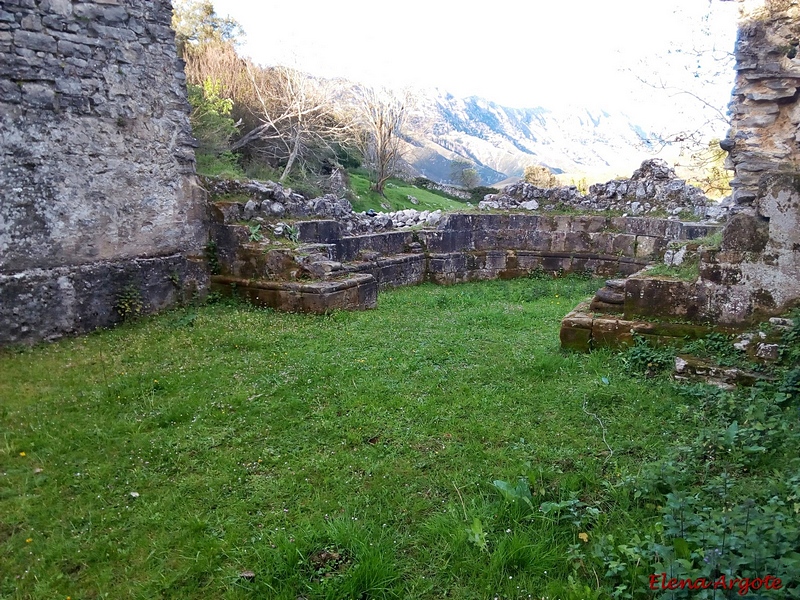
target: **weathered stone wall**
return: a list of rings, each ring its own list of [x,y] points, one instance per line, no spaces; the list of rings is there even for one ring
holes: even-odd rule
[[[206,240],[205,204],[194,174],[194,156],[183,73],[170,27],[171,5],[168,0],[5,0],[0,6],[0,327],[0,344],[47,338],[109,324],[120,317],[112,308],[120,287],[136,287],[142,295],[145,310],[162,308],[180,297],[188,287],[204,288],[206,275],[196,264]],[[164,281],[153,281],[154,273],[163,273]],[[90,316],[77,306],[93,306]]]
[[[742,214],[740,219],[732,221],[724,230],[722,250],[704,255],[701,265],[700,295],[708,299],[706,313],[721,323],[734,323],[760,319],[779,314],[800,303],[800,173],[792,175],[775,175],[764,178],[755,204],[757,214],[753,216]]]
[[[701,263],[701,278],[697,286],[697,314],[723,324],[746,323],[783,312],[800,301],[800,0],[742,0],[742,17],[736,47],[736,81],[730,106],[732,120],[730,132],[721,144],[729,153],[729,163],[736,169],[733,184],[736,215],[727,222],[720,251],[707,253]]]
[[[256,303],[283,310],[307,310],[318,312],[335,308],[368,308],[374,305],[373,290],[431,281],[440,284],[519,277],[538,272],[561,273],[577,272],[611,276],[631,274],[663,258],[669,241],[694,239],[714,232],[719,226],[659,219],[566,215],[454,213],[443,216],[436,229],[409,229],[350,236],[341,222],[330,220],[302,221],[294,223],[296,238],[290,243],[273,228],[261,228],[254,237],[250,224],[230,219],[231,214],[242,216],[243,207],[227,201],[213,204],[211,233],[216,247],[214,262],[220,272],[211,278],[216,290],[228,292],[231,285]]]
[[[741,206],[752,206],[757,196],[759,183],[763,175],[779,172],[796,172],[800,167],[799,143],[800,107],[800,0],[768,0],[757,2],[752,1],[740,2],[743,13],[736,45],[736,79],[730,105],[731,129],[721,144],[729,153],[729,163],[736,173],[732,182],[734,201]]]

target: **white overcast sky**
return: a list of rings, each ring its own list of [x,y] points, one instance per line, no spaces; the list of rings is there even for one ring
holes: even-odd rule
[[[725,71],[714,89],[705,77],[719,69],[715,59],[734,48],[737,2],[714,0],[497,0],[473,3],[436,0],[343,0],[309,1],[213,0],[218,15],[230,15],[242,24],[247,34],[242,53],[265,65],[288,63],[319,76],[343,77],[373,85],[396,87],[439,88],[460,96],[476,95],[513,107],[556,106],[567,104],[625,111],[632,115],[647,114],[667,122],[689,96],[657,91],[638,82],[636,77],[701,94],[724,109],[732,84],[732,71]],[[692,54],[693,50],[706,50],[698,62]],[[699,63],[701,77],[693,76]]]

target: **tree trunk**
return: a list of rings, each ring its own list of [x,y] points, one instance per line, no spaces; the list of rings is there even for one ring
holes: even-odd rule
[[[283,172],[278,181],[282,184],[289,174],[294,163],[298,155],[300,142],[300,133],[298,129],[294,137],[294,142],[287,163]]]

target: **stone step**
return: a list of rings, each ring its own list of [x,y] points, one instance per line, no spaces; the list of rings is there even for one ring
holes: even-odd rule
[[[688,355],[678,355],[675,359],[675,365],[673,377],[677,380],[684,380],[700,381],[724,389],[734,389],[740,385],[750,387],[761,381],[774,381],[775,377],[767,374],[733,367],[719,365],[708,360]]]
[[[594,298],[590,304],[590,311],[607,314],[621,314],[624,312],[624,308],[622,304],[608,303]]]
[[[606,303],[620,305],[624,304],[625,296],[624,291],[620,291],[616,289],[605,287],[598,290],[595,297],[596,299]]]
[[[608,288],[619,291],[624,292],[626,280],[624,279],[610,279],[605,281],[605,286]]]

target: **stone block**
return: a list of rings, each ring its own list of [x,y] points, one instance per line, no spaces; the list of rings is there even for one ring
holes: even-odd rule
[[[546,252],[553,250],[553,234],[547,231],[533,230],[526,234],[523,244],[524,249]]]
[[[595,313],[606,314],[623,314],[623,306],[619,304],[603,302],[595,297],[589,305],[589,309]]]
[[[342,228],[340,222],[333,220],[315,220],[313,221],[299,221],[295,224],[298,228],[298,240],[302,242],[319,243],[331,244],[337,242],[341,237]]]
[[[691,321],[704,318],[705,295],[696,283],[668,279],[654,278],[637,278],[628,278],[626,285],[626,294],[624,306],[624,314],[627,319],[633,319],[638,317],[671,318],[678,318]]]
[[[517,252],[517,264],[518,268],[527,272],[532,272],[540,269],[542,264],[542,257],[537,253],[523,251]]]
[[[738,213],[729,219],[723,232],[722,250],[727,251],[754,252],[763,252],[769,240],[769,221],[757,216],[744,213]]]
[[[663,238],[644,235],[638,235],[636,238],[636,244],[635,257],[641,259],[656,260],[660,259],[666,249],[666,242]]]
[[[597,317],[593,320],[591,336],[592,336],[592,347],[597,348],[601,347],[622,348],[632,346],[634,342],[633,334],[631,330],[632,323],[628,321],[617,319]]]
[[[573,326],[565,320],[561,327],[559,336],[562,349],[580,352],[589,352],[591,349],[591,337],[592,333],[591,329]]]
[[[57,43],[54,37],[45,33],[30,31],[20,29],[14,32],[14,44],[18,47],[40,52],[57,52]]]
[[[613,236],[611,247],[611,254],[627,257],[632,257],[635,255],[636,243],[636,236],[627,234],[617,234]]]
[[[569,232],[564,235],[564,246],[560,251],[571,253],[581,253],[590,252],[594,250],[592,246],[592,241],[589,234],[585,232]]]

